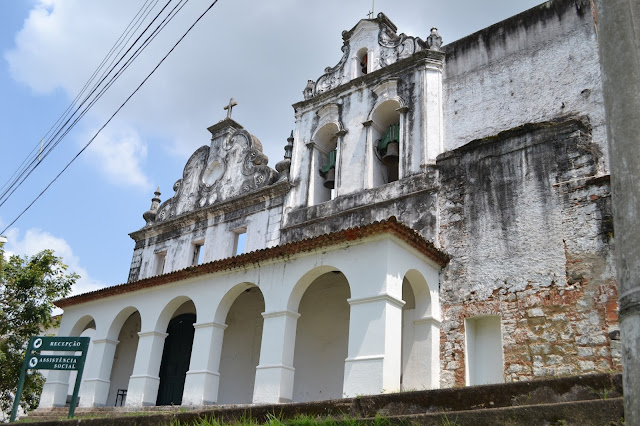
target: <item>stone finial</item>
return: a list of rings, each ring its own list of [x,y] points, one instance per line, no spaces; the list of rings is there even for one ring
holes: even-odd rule
[[[438,33],[437,27],[433,27],[429,36],[427,37],[426,42],[429,47],[429,49],[439,51],[442,44],[442,38]]]
[[[286,159],[290,159],[292,158],[293,140],[294,142],[293,130],[292,130],[290,135],[287,139],[287,144],[284,149],[285,149],[285,154],[284,158]]]
[[[152,199],[151,208],[142,215],[148,226],[153,220],[155,220],[158,209],[161,199],[159,198],[161,194],[160,190],[159,185],[154,193],[155,196]]]
[[[293,130],[292,130],[289,138],[287,138],[287,143],[284,149],[285,151],[284,159],[276,164],[275,168],[281,175],[281,179],[289,179],[289,174],[291,163],[293,144],[294,139],[293,134]]]
[[[303,92],[304,99],[306,100],[310,99],[313,95],[314,84],[314,80],[308,80],[308,82]]]

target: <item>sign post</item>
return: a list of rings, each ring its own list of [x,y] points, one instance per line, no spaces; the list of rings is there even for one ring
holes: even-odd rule
[[[16,417],[27,371],[31,369],[39,369],[73,371],[77,372],[73,395],[69,411],[68,418],[72,418],[74,414],[77,403],[78,395],[90,339],[87,337],[31,337],[29,343],[24,361],[22,367],[19,381],[14,400],[13,408],[11,413],[10,422],[14,422]],[[42,355],[40,351],[67,352],[80,352],[80,355]]]

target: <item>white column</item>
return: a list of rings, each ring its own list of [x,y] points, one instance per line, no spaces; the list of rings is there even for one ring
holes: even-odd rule
[[[422,119],[425,124],[425,133],[423,136],[424,143],[423,164],[434,164],[437,156],[443,152],[443,129],[442,78],[442,64],[434,64],[426,64],[423,76],[423,115]]]
[[[407,126],[407,112],[410,108],[407,106],[403,106],[395,110],[399,113],[399,153],[398,176],[398,181],[410,173],[405,172],[411,169],[411,165],[409,162],[410,155],[409,155],[411,142],[409,138],[409,133],[406,128]]]
[[[373,131],[372,127],[373,123],[373,120],[368,120],[362,123],[362,124],[366,133],[365,160],[363,179],[363,189],[368,189],[373,187],[373,169],[374,159],[377,159],[376,154],[374,151],[376,148],[373,141]]]
[[[414,335],[413,350],[416,355],[416,360],[420,365],[418,369],[420,373],[413,381],[411,387],[418,389],[438,389],[440,385],[440,379],[439,375],[440,369],[440,322],[431,316],[414,320]]]
[[[157,395],[160,379],[158,375],[164,347],[164,341],[168,334],[156,331],[138,333],[139,338],[138,347],[134,364],[133,373],[130,378],[126,401],[126,406],[132,407],[151,406],[156,406]]]
[[[65,407],[69,385],[69,371],[63,371],[53,370],[49,372],[40,397],[39,408]]]
[[[104,406],[106,405],[110,384],[110,378],[116,346],[120,341],[107,339],[98,339],[92,341],[93,347],[92,355],[83,373],[84,378],[80,393],[80,397],[79,406],[84,407]]]
[[[342,171],[343,155],[342,148],[344,140],[344,137],[348,131],[343,129],[336,132],[335,136],[337,136],[337,163],[335,167],[335,198],[337,198],[341,193],[340,189],[341,185],[341,177]]]
[[[401,359],[402,320],[402,311],[403,301],[387,294],[375,296],[348,300],[350,307],[350,319],[348,357],[345,362],[344,389],[345,396],[354,397],[358,395],[377,394],[384,392],[400,391]]]
[[[301,314],[291,311],[280,311],[263,313],[264,322],[260,358],[260,362],[256,369],[256,374],[254,388],[253,403],[272,403],[291,402],[293,396],[294,374],[293,362],[297,321]]]
[[[219,370],[224,334],[227,325],[214,322],[198,323],[194,324],[195,331],[190,363],[190,368],[186,375],[182,404],[185,405],[209,405],[217,403],[220,377]]]

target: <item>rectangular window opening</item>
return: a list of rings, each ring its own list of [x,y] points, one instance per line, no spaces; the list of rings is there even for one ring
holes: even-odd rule
[[[192,261],[191,265],[193,266],[201,264],[202,262],[203,249],[204,241],[198,241],[193,243],[192,244],[193,251],[192,254]]]
[[[234,237],[234,242],[233,255],[239,255],[245,253],[246,241],[246,234],[247,230],[246,226],[241,228],[233,229]]]
[[[468,385],[478,385],[498,383],[504,383],[504,368],[501,323],[501,318],[498,316],[479,316],[465,319],[465,334],[467,382]]]
[[[167,252],[165,251],[163,252],[159,252],[155,254],[156,260],[155,275],[160,275],[164,273]]]

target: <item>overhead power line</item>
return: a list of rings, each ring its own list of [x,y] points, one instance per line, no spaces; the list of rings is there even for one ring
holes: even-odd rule
[[[143,43],[110,79],[106,84],[81,112],[74,119],[73,118],[88,99],[88,97],[83,101],[75,112],[69,118],[63,127],[53,136],[58,139],[52,139],[45,147],[43,158],[46,158],[51,152],[74,127],[103,95],[142,52],[148,45],[185,5],[188,0],[181,0],[162,21],[158,25]],[[0,196],[0,208],[8,199],[31,174],[40,163],[36,162],[32,168],[21,175],[21,180],[15,185]],[[90,96],[99,88],[103,81],[101,81],[89,95]],[[133,46],[132,45],[121,59],[123,59]],[[135,46],[140,37],[134,43]],[[72,119],[74,120],[69,124]]]
[[[107,82],[93,99],[91,98],[117,66],[127,55],[154,23],[162,14],[172,0],[168,0],[164,6],[129,48],[107,72],[103,73],[103,77],[93,88],[76,109],[58,129],[45,145],[43,159],[47,157],[49,154],[72,129],[77,123],[104,93],[119,77],[123,71],[123,66],[116,74],[111,76]],[[41,163],[34,157],[29,164],[0,196],[0,206],[2,206],[7,200]],[[129,65],[146,47],[153,37],[148,37],[142,45],[137,48],[127,62]],[[70,124],[73,118],[90,98],[89,104],[75,120]],[[157,25],[152,34],[157,34],[158,30],[164,28],[163,23],[167,20],[167,16],[163,21]],[[177,9],[174,7],[173,12]],[[173,17],[170,12],[169,16]]]
[[[151,0],[146,0],[145,2],[130,22],[90,77],[85,83],[80,91],[69,105],[47,132],[35,146],[18,167],[11,176],[0,189],[0,191],[4,191],[7,186],[11,186],[15,184],[19,178],[13,179],[18,175],[22,173],[24,169],[28,167],[27,163],[31,160],[38,150],[37,160],[41,161],[40,155],[43,149],[44,141],[52,132],[65,118],[87,89],[91,83],[95,80],[97,75],[104,66],[118,46],[122,44],[122,40],[126,37],[127,33],[131,33],[125,44],[126,44],[141,25],[156,4],[158,0],[154,0],[152,6],[148,7]],[[132,32],[132,27],[137,20],[137,26]],[[123,50],[121,48],[119,53]]]
[[[104,93],[121,75],[157,35],[173,18],[189,0],[181,0],[157,26],[153,30],[151,34],[141,45],[136,48],[127,61],[115,74],[111,75],[116,68],[140,40],[173,0],[168,0],[164,6],[136,39],[129,47],[125,53],[120,56],[116,63],[111,66],[108,71],[103,72],[102,77],[99,82],[94,85],[90,92],[82,101],[71,115],[67,115],[66,121],[58,127],[55,133],[47,142],[43,147],[44,153],[40,152],[38,156],[32,157],[31,162],[25,167],[22,170],[9,186],[0,195],[0,206],[2,206],[7,200],[17,189],[32,173],[48,155],[75,126],[79,120],[101,98]],[[89,101],[88,106],[74,119],[86,102]],[[92,99],[97,90],[99,92]]]
[[[86,149],[129,101],[143,86],[155,72],[198,23],[217,3],[220,0],[214,0],[183,34],[173,46],[158,63],[137,87],[126,99],[83,147],[47,185],[30,203],[0,234],[4,234],[23,214],[31,208],[35,203],[72,164]]]

